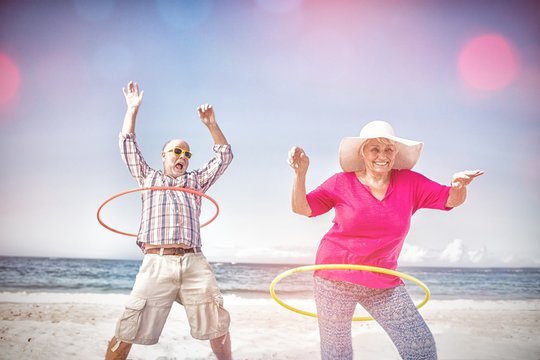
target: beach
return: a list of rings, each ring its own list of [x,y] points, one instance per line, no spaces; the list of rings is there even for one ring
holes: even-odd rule
[[[0,293],[0,359],[103,359],[108,340],[112,337],[117,319],[121,314],[127,294],[41,293]],[[526,300],[431,300],[420,310],[437,340],[439,359],[475,359],[540,359],[540,299]],[[240,297],[232,294],[225,296],[225,307],[229,310],[232,319],[231,328],[233,359],[257,360],[268,359],[319,359],[318,325],[315,318],[300,315],[283,308],[269,297]],[[192,359],[214,359],[208,343],[191,338],[184,311],[180,305],[174,304],[158,344],[151,346],[133,345],[129,359]],[[353,345],[356,359],[400,359],[391,342],[381,328],[375,322],[354,322],[353,327]],[[313,304],[309,299],[292,300],[292,305],[312,310]]]

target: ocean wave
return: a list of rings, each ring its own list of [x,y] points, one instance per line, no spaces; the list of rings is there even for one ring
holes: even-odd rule
[[[79,294],[84,293],[111,294],[129,294],[132,287],[141,262],[125,260],[73,259],[0,257],[0,290],[14,292],[38,292]],[[421,279],[429,288],[434,299],[472,299],[497,300],[540,299],[540,269],[535,268],[519,269],[481,268],[438,268],[406,267],[399,270]],[[230,263],[221,262],[212,264],[221,291],[225,294],[238,294],[244,297],[269,297],[269,285],[276,276],[295,265]],[[299,273],[279,281],[276,291],[280,297],[294,297],[307,298],[312,296],[312,273]],[[407,288],[413,298],[423,297],[423,290],[413,284],[407,283]]]

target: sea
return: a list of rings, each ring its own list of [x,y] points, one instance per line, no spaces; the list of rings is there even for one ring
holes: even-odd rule
[[[0,292],[19,293],[33,293],[37,292],[58,293],[129,294],[142,260],[79,259],[71,258],[27,257],[12,257],[0,256]],[[480,268],[436,267],[402,267],[397,270],[413,276],[427,285],[431,293],[431,299],[444,300],[462,299],[479,300],[523,300],[540,299],[540,268]],[[224,295],[231,294],[239,297],[270,298],[269,287],[273,279],[286,270],[306,264],[268,264],[211,262],[221,290]],[[284,278],[276,285],[276,292],[280,297],[297,298],[312,298],[312,272],[300,272]],[[424,291],[415,284],[406,281],[407,288],[413,297],[422,298]]]

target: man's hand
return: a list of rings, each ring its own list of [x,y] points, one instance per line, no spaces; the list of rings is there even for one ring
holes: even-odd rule
[[[123,126],[121,131],[123,135],[130,134],[135,134],[135,126],[136,118],[138,111],[140,104],[141,106],[144,90],[139,92],[139,88],[137,83],[130,81],[127,86],[127,89],[125,88],[122,89],[126,100],[127,108],[124,118]]]
[[[144,91],[139,91],[139,87],[137,83],[130,81],[127,86],[127,89],[125,88],[122,89],[125,97],[128,110],[132,109],[137,111],[142,102]]]
[[[208,104],[205,104],[198,107],[197,111],[200,118],[203,124],[207,126],[216,145],[223,145],[228,144],[227,140],[221,130],[216,121],[214,111],[212,106]]]
[[[214,111],[212,106],[208,104],[205,104],[200,106],[197,110],[198,110],[198,114],[200,118],[204,125],[208,126],[217,124],[216,123]]]

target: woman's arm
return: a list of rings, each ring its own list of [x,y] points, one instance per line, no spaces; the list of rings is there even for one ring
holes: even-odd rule
[[[451,183],[451,187],[447,201],[446,206],[451,208],[456,207],[464,203],[466,199],[467,193],[467,186],[477,177],[485,173],[484,171],[478,170],[472,171],[465,171],[459,172],[453,175],[453,178]]]
[[[288,160],[289,165],[294,169],[295,173],[292,192],[292,209],[294,213],[307,216],[311,216],[312,212],[306,197],[306,176],[309,165],[309,157],[305,154],[304,150],[295,146],[289,151]]]

